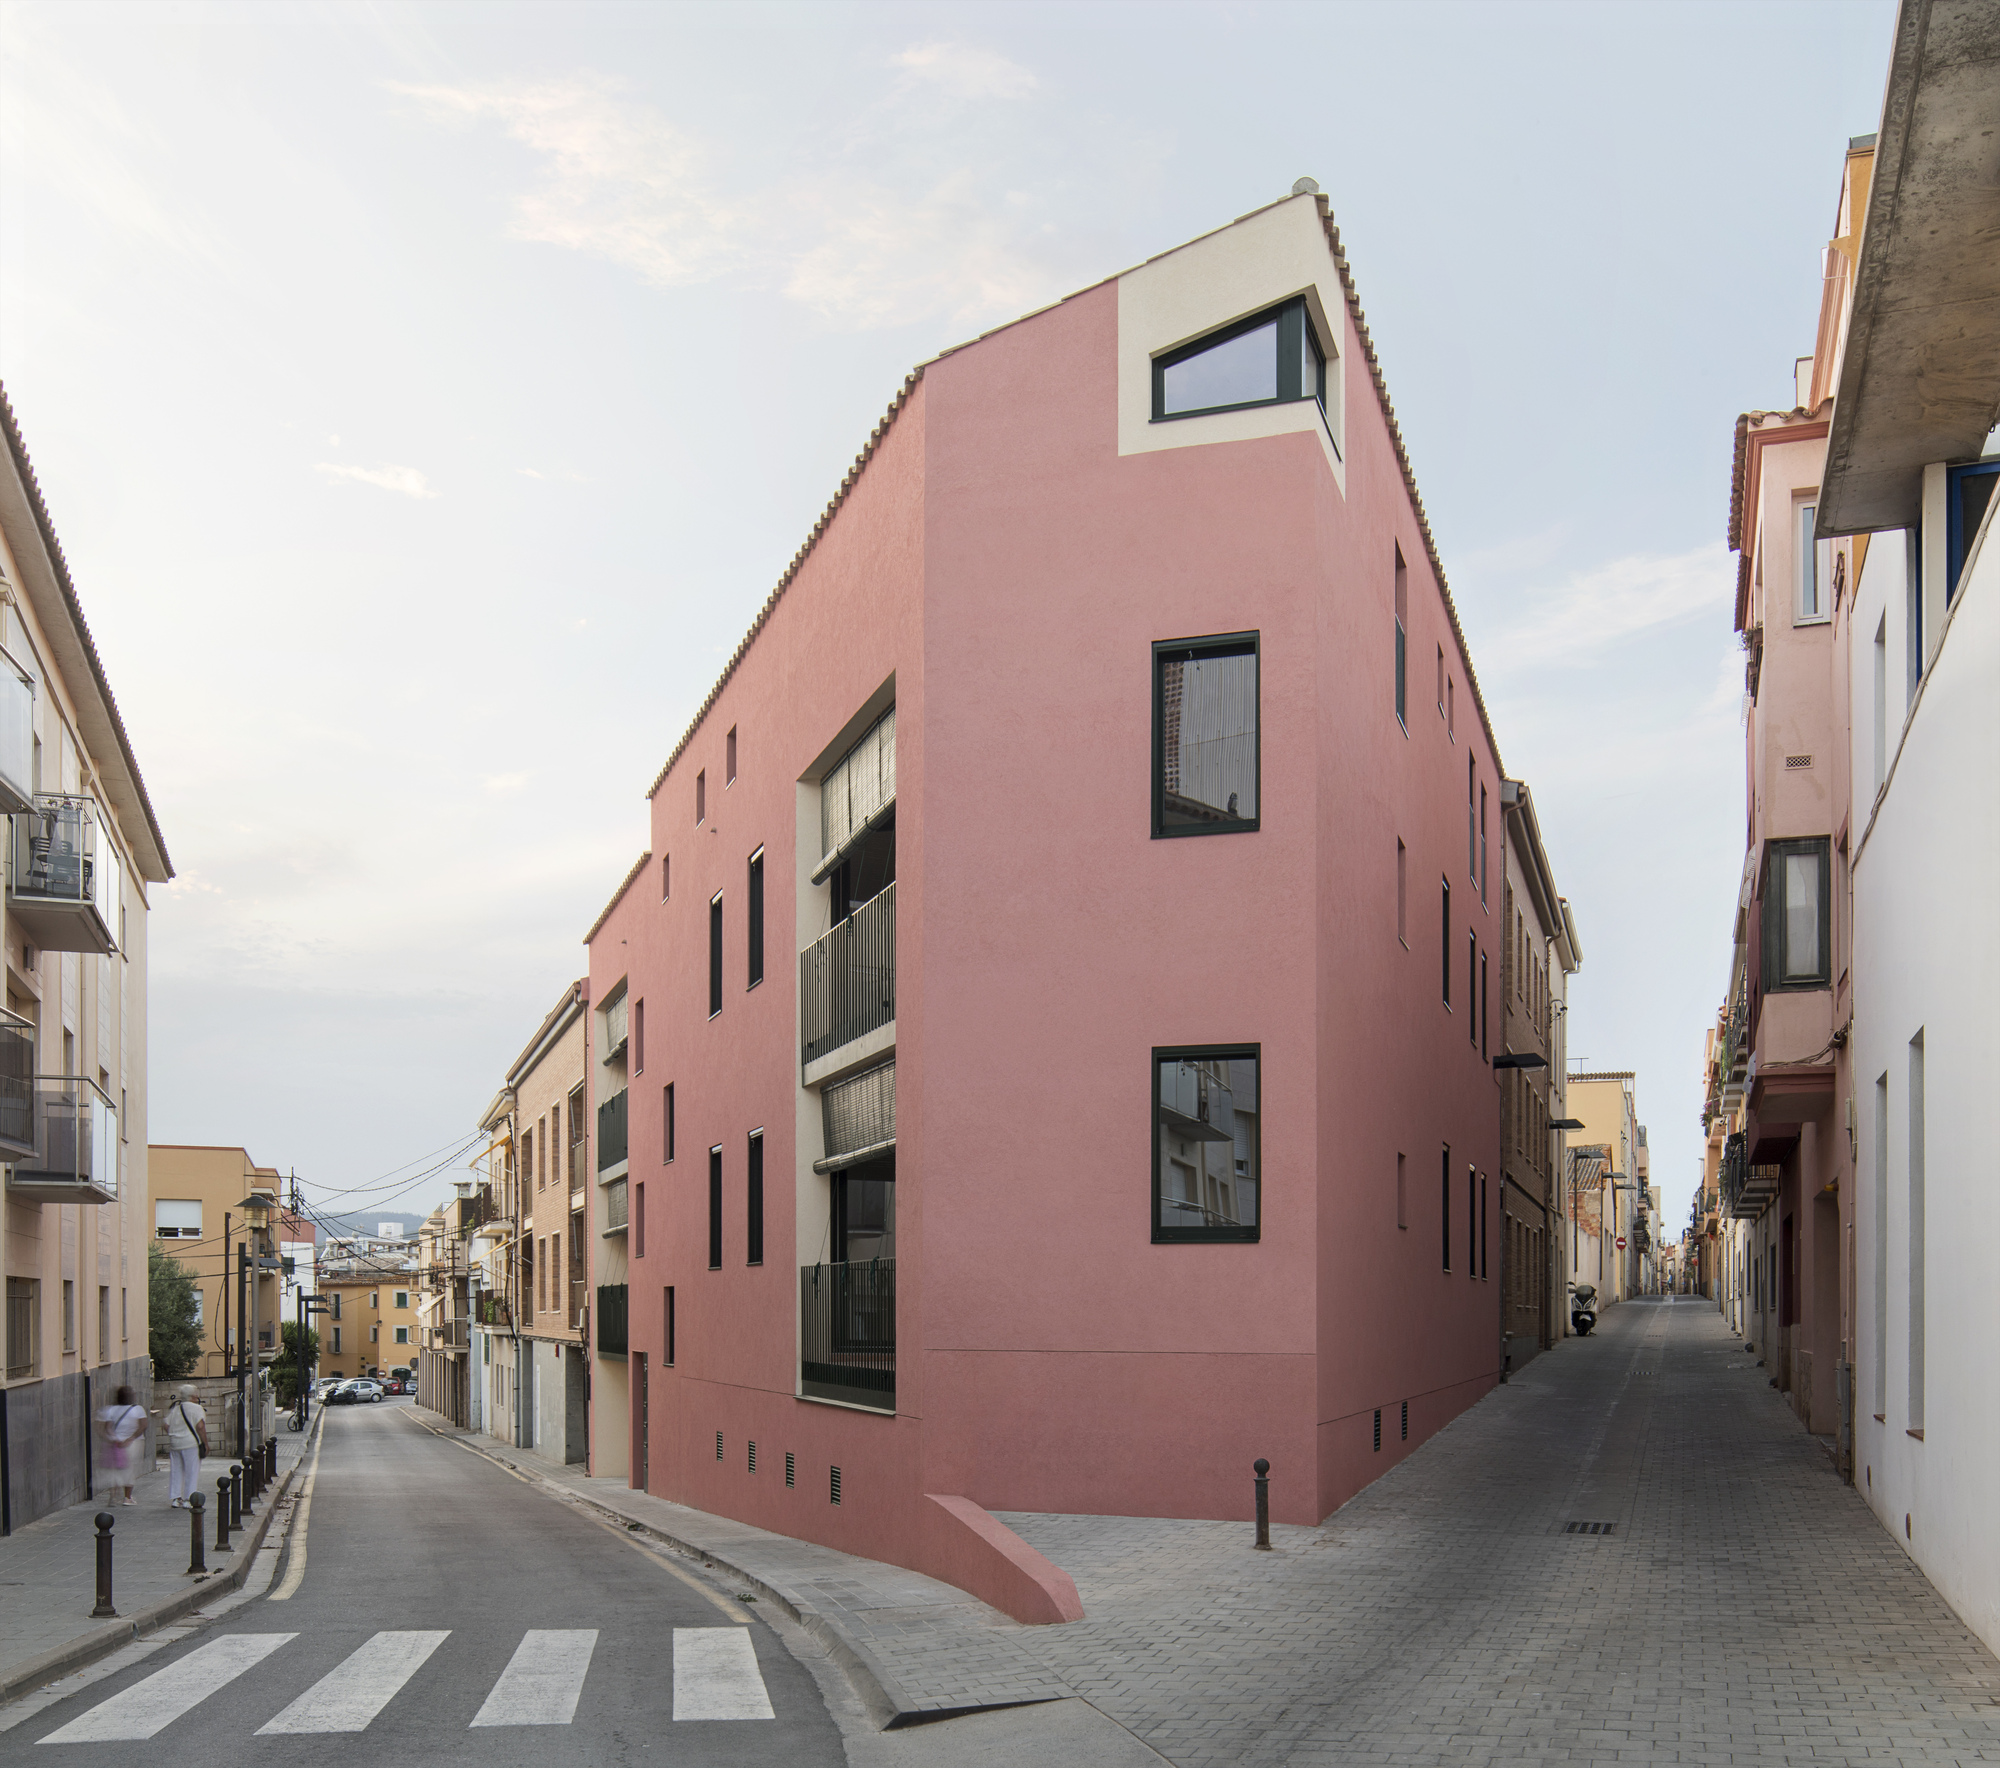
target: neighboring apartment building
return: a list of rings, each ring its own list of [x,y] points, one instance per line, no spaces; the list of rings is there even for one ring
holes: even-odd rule
[[[1508,779],[1501,787],[1506,839],[1502,916],[1500,1051],[1524,1059],[1524,1065],[1501,1071],[1501,1333],[1503,1369],[1517,1370],[1567,1331],[1565,1235],[1564,1139],[1566,1060],[1566,980],[1580,965],[1580,947],[1567,901],[1557,892],[1528,786]]]
[[[496,1213],[490,1198],[471,1181],[460,1181],[457,1196],[425,1219],[418,1233],[419,1402],[461,1428],[474,1428],[471,1351],[470,1250],[474,1232]]]
[[[568,986],[509,1071],[501,1091],[480,1121],[489,1138],[483,1179],[474,1188],[477,1220],[468,1234],[468,1282],[474,1344],[471,1375],[483,1391],[466,1403],[491,1434],[563,1464],[587,1461],[589,1374],[586,1356],[592,1179],[588,1066],[589,1020],[587,984],[580,980]]]
[[[417,1268],[413,1258],[401,1263],[385,1261],[378,1270],[369,1268],[365,1260],[352,1263],[337,1274],[322,1270],[319,1290],[330,1306],[316,1317],[320,1336],[319,1375],[324,1379],[381,1376],[395,1369],[412,1374],[418,1369],[419,1329]]]
[[[1831,374],[1851,259],[1866,209],[1875,137],[1853,141],[1843,163],[1816,353],[1794,365],[1796,407],[1786,412],[1750,412],[1737,421],[1728,540],[1739,556],[1734,620],[1746,653],[1746,853],[1737,902],[1721,1076],[1725,1108],[1740,1124],[1724,1140],[1723,1207],[1738,1228],[1731,1257],[1743,1331],[1808,1430],[1835,1440],[1844,1465],[1850,1429],[1843,1407],[1851,1348],[1844,1243],[1852,1217],[1851,1141],[1838,1100],[1847,1096],[1845,1044],[1855,1008],[1847,914],[1850,847],[1847,647],[1853,548],[1818,537],[1818,506],[1831,410]]]
[[[1641,1291],[1636,1229],[1645,1206],[1644,1132],[1635,1116],[1633,1071],[1571,1072],[1566,1094],[1570,1120],[1578,1126],[1571,1133],[1570,1181],[1572,1214],[1570,1284],[1594,1287],[1599,1313]]]
[[[279,1171],[258,1165],[240,1145],[152,1145],[148,1151],[155,1239],[196,1281],[204,1350],[190,1376],[203,1406],[220,1431],[214,1446],[221,1452],[238,1453],[239,1406],[247,1413],[252,1447],[272,1425],[268,1371],[282,1354],[284,1322],[297,1320],[296,1297],[312,1291],[316,1266],[312,1223],[286,1209]]]
[[[88,1495],[93,1451],[88,1419],[124,1383],[150,1402],[147,1163],[147,888],[173,877],[163,838],[10,405],[0,391],[0,802],[6,904],[0,926],[7,996],[0,1017],[0,1162],[5,1169],[0,1240],[6,1311],[0,1334],[0,1534]]]
[[[2000,1522],[1993,1507],[1993,1449],[2000,1440],[2000,1309],[1987,1257],[1999,1238],[2000,1032],[1992,1009],[2000,978],[1994,882],[2000,868],[2000,433],[2000,10],[1968,0],[1933,0],[1900,13],[1867,209],[1844,230],[1859,248],[1839,340],[1817,378],[1838,391],[1817,501],[1817,546],[1851,561],[1845,668],[1854,795],[1835,813],[1836,878],[1851,872],[1855,1008],[1826,1136],[1841,1153],[1857,1415],[1851,1478],[1887,1528],[1986,1645],[2000,1650]]]
[[[1327,204],[1305,180],[1296,194],[928,363],[912,376],[651,789],[651,845],[589,938],[593,1000],[626,1000],[626,1071],[592,1064],[600,1104],[626,1100],[627,1401],[596,1414],[598,1437],[629,1428],[632,1483],[708,1510],[939,1573],[1026,1619],[1074,1613],[1074,1587],[985,1513],[1004,1510],[1247,1517],[1254,1457],[1270,1459],[1273,1515],[1316,1523],[1496,1383],[1501,1164],[1497,1040],[1505,857],[1499,756]]]

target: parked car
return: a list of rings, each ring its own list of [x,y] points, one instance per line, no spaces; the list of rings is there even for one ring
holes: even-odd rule
[[[326,1397],[326,1404],[380,1403],[385,1391],[382,1384],[370,1378],[352,1378],[340,1383]]]

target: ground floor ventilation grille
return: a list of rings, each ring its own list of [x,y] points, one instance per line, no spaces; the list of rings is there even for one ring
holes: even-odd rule
[[[1566,1535],[1599,1537],[1612,1536],[1615,1532],[1617,1525],[1615,1521],[1597,1521],[1571,1520],[1565,1524],[1562,1532]]]

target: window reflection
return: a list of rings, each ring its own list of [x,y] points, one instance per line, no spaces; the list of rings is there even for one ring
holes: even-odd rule
[[[1214,647],[1178,649],[1158,653],[1157,715],[1160,738],[1159,825],[1162,830],[1220,829],[1255,822],[1258,816],[1258,661],[1254,641]]]
[[[1255,1238],[1260,1224],[1260,1105],[1257,1056],[1219,1052],[1157,1056],[1156,1130],[1157,1158],[1155,1236],[1170,1238]]]
[[[1163,414],[1168,416],[1225,406],[1275,400],[1278,396],[1277,319],[1273,320],[1165,367],[1161,375]]]

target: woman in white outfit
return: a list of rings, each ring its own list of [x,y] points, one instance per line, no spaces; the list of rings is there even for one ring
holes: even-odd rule
[[[207,1443],[205,1413],[195,1399],[195,1390],[190,1384],[178,1387],[175,1399],[166,1410],[165,1418],[170,1459],[170,1498],[172,1507],[183,1508],[196,1490],[201,1453]]]
[[[136,1404],[131,1386],[121,1385],[116,1391],[114,1402],[99,1413],[99,1426],[105,1443],[102,1472],[110,1486],[123,1488],[125,1505],[136,1503],[133,1493],[137,1463],[147,1425],[147,1413]]]

